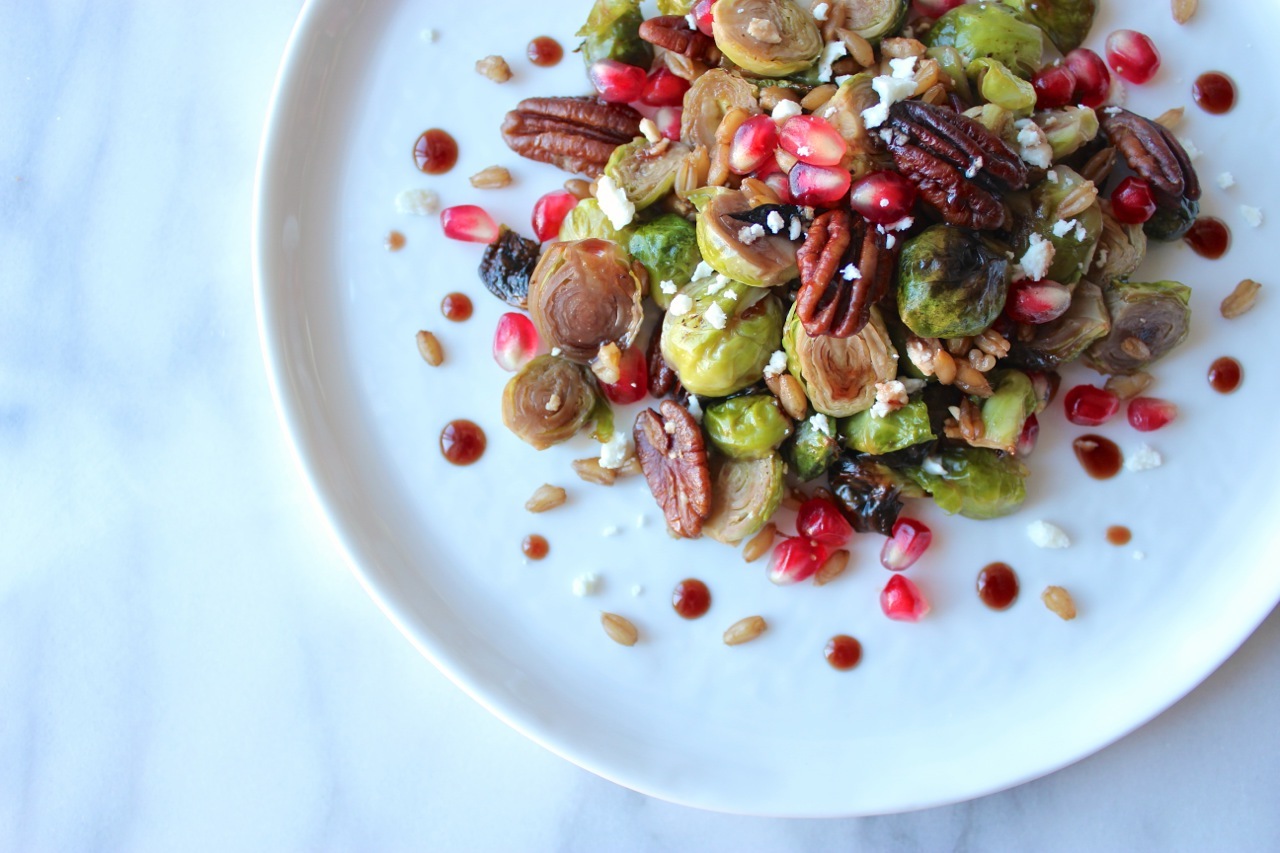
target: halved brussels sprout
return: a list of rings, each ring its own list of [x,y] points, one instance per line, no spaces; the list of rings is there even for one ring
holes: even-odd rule
[[[909,478],[905,471],[899,471],[873,457],[844,455],[840,457],[832,467],[829,481],[840,508],[855,530],[861,533],[874,532],[889,536],[902,508],[902,498],[922,498],[927,494]]]
[[[1041,29],[1061,53],[1065,54],[1081,45],[1090,31],[1096,14],[1095,0],[1002,0],[1009,6],[1018,11],[1025,20]]]
[[[755,394],[731,398],[707,408],[703,420],[703,427],[712,445],[726,456],[742,459],[757,459],[772,454],[793,432],[791,421],[783,412],[776,398],[771,394]]]
[[[1026,421],[1038,409],[1039,399],[1032,382],[1025,374],[1015,370],[1007,370],[989,377],[995,394],[981,402],[981,412],[983,424],[982,446],[1014,454]]]
[[[980,334],[994,322],[1004,308],[1011,275],[1011,265],[1004,253],[973,232],[948,225],[935,225],[905,242],[900,260],[898,286],[898,308],[903,322],[919,337],[960,337]]]
[[[782,452],[784,457],[797,477],[803,481],[810,481],[825,473],[840,453],[840,446],[833,434],[832,422],[823,415],[819,415],[823,420],[815,424],[814,418],[805,419],[797,424],[792,438],[783,445]]]
[[[930,457],[921,465],[904,469],[904,473],[920,487],[932,495],[939,507],[949,514],[957,513],[972,519],[992,519],[1012,514],[1024,501],[1026,496],[1024,480],[1028,472],[1024,464],[1015,458],[989,449],[963,446],[943,449],[936,456]]]
[[[720,288],[713,277],[692,283],[680,294],[691,299],[688,308],[678,315],[669,309],[664,318],[660,342],[662,357],[676,373],[682,386],[693,395],[723,398],[760,380],[772,354],[779,348],[782,332],[783,314],[778,302],[769,290],[732,283]]]
[[[490,293],[512,306],[522,309],[526,308],[529,281],[539,259],[541,248],[539,242],[522,238],[519,234],[503,225],[500,229],[498,239],[484,249],[479,270],[480,278]]]
[[[629,227],[622,229],[614,228],[609,218],[600,207],[597,199],[589,198],[580,201],[573,207],[563,221],[557,239],[562,242],[578,241],[593,238],[605,239],[623,245],[627,244],[633,229]]]
[[[576,35],[583,38],[581,49],[584,61],[588,66],[600,59],[611,59],[647,69],[653,58],[653,49],[649,43],[640,38],[639,29],[644,20],[639,0],[596,0],[586,22]]]
[[[1035,90],[1030,82],[1017,76],[999,60],[983,57],[970,62],[967,71],[976,84],[983,100],[1021,116],[1030,115],[1036,103],[1037,97]]]
[[[1063,160],[1097,137],[1100,125],[1096,113],[1090,107],[1076,106],[1068,106],[1063,108],[1038,112],[1034,113],[1034,120],[1044,133],[1053,151],[1053,158],[1055,162]]]
[[[655,146],[642,136],[632,142],[616,147],[605,168],[605,175],[611,178],[638,210],[642,210],[656,203],[670,192],[674,184],[677,170],[688,153],[688,148],[680,143]]]
[[[1036,234],[1054,245],[1054,257],[1045,278],[1067,285],[1073,285],[1081,279],[1092,263],[1102,229],[1102,216],[1100,207],[1096,202],[1086,210],[1064,221],[1058,212],[1064,202],[1088,183],[1082,176],[1065,166],[1056,166],[1046,178],[1031,190],[1031,213],[1019,222],[1013,249],[1016,257],[1021,257],[1030,244],[1031,235]]]
[[[1110,281],[1127,277],[1137,269],[1145,258],[1147,246],[1147,238],[1142,225],[1122,223],[1113,216],[1109,201],[1100,202],[1103,223],[1098,246],[1088,277],[1098,281]]]
[[[852,76],[842,82],[834,95],[814,113],[830,123],[845,140],[847,147],[841,166],[851,172],[854,180],[891,165],[892,160],[882,153],[883,146],[873,139],[862,117],[862,112],[880,102],[879,94],[871,87],[876,75],[872,72],[863,72]]]
[[[532,360],[510,379],[504,390],[502,401],[502,419],[507,428],[522,440],[540,450],[570,439],[591,420],[598,398],[594,379],[588,370],[564,358],[544,355]]]
[[[1014,125],[1017,117],[1014,113],[997,104],[989,103],[970,108],[963,113],[966,117],[971,118],[983,125],[986,129],[1007,143],[1014,151],[1018,149],[1017,138],[1017,130]]]
[[[574,242],[557,242],[549,245],[535,269],[529,285],[528,304],[532,320],[546,346],[560,349],[567,359],[585,364],[595,357],[603,344],[614,343],[624,350],[635,339],[643,319],[642,300],[647,283],[647,273],[618,244],[593,238]]]
[[[695,0],[658,0],[657,5],[659,14],[665,16],[685,16],[691,12],[695,4]]]
[[[758,532],[778,509],[783,495],[785,466],[778,454],[772,453],[760,459],[740,459],[713,457],[711,463],[711,510],[702,528],[703,533],[718,542],[732,545]]]
[[[796,259],[797,247],[783,234],[752,235],[750,225],[734,217],[752,209],[747,193],[710,186],[691,194],[690,199],[698,209],[696,232],[698,244],[702,257],[713,269],[733,280],[759,287],[770,287],[785,284],[799,276]]]
[[[695,79],[691,87],[685,94],[681,125],[681,140],[692,148],[702,144],[709,152],[715,150],[716,144],[715,134],[726,114],[734,108],[740,108],[752,116],[761,112],[754,87],[741,77],[718,68],[713,68]]]
[[[1182,198],[1176,207],[1159,206],[1156,212],[1144,225],[1144,231],[1149,238],[1161,242],[1174,242],[1184,237],[1198,218],[1200,209],[1199,201]]]
[[[852,30],[874,45],[884,39],[897,33],[905,22],[911,4],[906,0],[853,0],[853,2],[844,2],[845,11],[844,28]]]
[[[880,417],[874,416],[871,411],[865,411],[841,422],[839,431],[840,437],[845,446],[856,451],[873,455],[882,455],[894,452],[938,438],[931,429],[928,409],[923,400],[917,400],[902,408]]]
[[[688,284],[702,259],[697,244],[695,226],[677,214],[666,214],[636,227],[627,245],[632,258],[644,266],[648,274],[651,297],[660,308],[667,309],[674,294],[663,289],[663,284],[668,283],[678,289]]]
[[[1044,47],[1044,36],[1039,28],[1020,19],[1013,10],[997,2],[981,2],[958,6],[940,17],[923,39],[928,47],[954,47],[967,64],[985,56],[997,59],[1016,75],[1028,79],[1040,68]]]
[[[872,305],[868,323],[858,334],[845,338],[826,336],[812,337],[805,331],[793,304],[787,319],[782,343],[787,356],[788,370],[800,383],[815,410],[830,417],[848,417],[869,409],[875,401],[877,383],[886,382],[896,377],[898,356],[892,344],[879,309]]]
[[[1015,345],[1016,360],[1032,369],[1051,369],[1075,360],[1092,344],[1107,335],[1111,328],[1110,318],[1101,288],[1089,281],[1081,281],[1073,291],[1071,305],[1063,316],[1053,322],[1036,327],[1035,336],[1030,342]]]
[[[930,47],[926,52],[927,57],[937,60],[942,71],[946,73],[954,85],[956,93],[962,98],[965,103],[973,103],[975,99],[967,77],[965,60],[955,48],[949,45],[942,45],[935,47]]]
[[[1190,328],[1191,310],[1189,304],[1191,289],[1181,283],[1169,281],[1146,283],[1115,281],[1103,291],[1111,319],[1111,329],[1108,335],[1091,346],[1085,357],[1085,363],[1098,372],[1111,375],[1130,374],[1145,368],[1165,355],[1185,340]]]
[[[729,60],[747,71],[763,76],[782,77],[807,69],[817,61],[823,48],[822,35],[812,14],[793,0],[734,0],[713,5],[713,34],[717,46]]]

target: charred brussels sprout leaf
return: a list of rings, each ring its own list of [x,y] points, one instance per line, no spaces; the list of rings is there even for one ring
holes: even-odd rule
[[[1081,281],[1073,293],[1071,305],[1063,316],[1050,323],[1036,327],[1034,339],[1026,343],[1015,345],[1012,355],[1015,362],[1031,369],[1042,370],[1052,369],[1075,360],[1096,341],[1106,336],[1111,328],[1110,316],[1100,287],[1088,281]]]
[[[922,497],[924,493],[904,474],[868,456],[855,456],[845,455],[836,460],[831,469],[829,483],[841,510],[857,532],[875,532],[889,536],[902,508],[902,499],[908,497]]]
[[[1040,28],[1060,51],[1065,54],[1081,45],[1091,29],[1096,13],[1095,0],[1003,0],[1006,4],[1020,13],[1024,20]]]
[[[777,300],[768,290],[732,284],[713,293],[714,279],[703,279],[688,286],[683,293],[691,299],[691,307],[679,316],[668,310],[664,318],[661,337],[661,356],[676,373],[681,385],[690,393],[701,396],[723,397],[746,388],[762,378],[764,368],[781,341],[783,315]]]
[[[792,433],[792,422],[782,411],[776,398],[770,394],[760,394],[735,397],[708,408],[703,419],[703,427],[712,445],[719,451],[729,457],[743,459],[758,459],[772,454]]]
[[[490,293],[509,304],[522,309],[526,307],[530,279],[539,259],[540,246],[537,242],[525,239],[509,228],[501,226],[499,239],[485,248],[479,269],[480,277]]]
[[[605,168],[605,172],[626,195],[638,210],[642,210],[656,203],[670,192],[674,184],[677,169],[688,152],[688,148],[681,144],[667,144],[660,149],[641,137],[615,149]]]
[[[502,419],[507,428],[522,440],[540,450],[571,439],[595,415],[597,396],[593,377],[586,369],[563,358],[544,355],[533,359],[506,384],[502,400]]]
[[[630,238],[628,245],[631,256],[643,266],[648,273],[651,298],[664,310],[668,307],[674,294],[665,292],[661,285],[668,283],[678,289],[689,283],[696,268],[702,259],[698,249],[694,224],[675,214],[666,214],[656,219],[636,227]]]
[[[857,0],[857,2],[846,2],[844,27],[853,31],[873,44],[877,44],[883,39],[897,33],[905,22],[909,9],[909,0]]]
[[[931,48],[948,46],[955,48],[967,65],[984,56],[998,60],[1019,77],[1028,78],[1041,66],[1044,36],[1039,28],[1020,19],[1013,10],[997,2],[982,2],[958,6],[942,15],[924,38],[926,45]]]
[[[1010,264],[1004,254],[970,231],[946,225],[934,225],[905,243],[900,260],[898,286],[899,312],[905,324],[919,337],[960,337],[979,334],[992,324],[1003,309],[1010,280]]]
[[[745,193],[721,188],[704,188],[690,195],[699,212],[696,229],[697,241],[702,257],[713,269],[733,280],[759,287],[770,287],[785,284],[798,276],[796,256],[797,248],[784,233],[775,236],[766,230],[763,236],[750,236],[750,228],[736,217],[751,209],[749,199]]]
[[[1051,171],[1057,180],[1045,179],[1033,188],[1031,194],[1031,213],[1020,220],[1017,238],[1013,247],[1015,256],[1021,257],[1030,244],[1031,235],[1038,235],[1054,246],[1054,257],[1045,277],[1070,286],[1079,281],[1092,263],[1102,230],[1102,215],[1100,206],[1096,203],[1083,212],[1065,220],[1057,213],[1064,202],[1087,183],[1083,177],[1065,166],[1058,166]]]
[[[759,531],[779,507],[783,495],[785,467],[779,454],[771,453],[757,459],[713,458],[711,465],[711,509],[701,531],[716,541],[726,544],[735,544]]]
[[[1200,207],[1199,202],[1184,198],[1174,207],[1159,206],[1155,214],[1144,224],[1144,230],[1148,238],[1161,242],[1172,242],[1183,238],[1199,216]]]
[[[907,476],[932,496],[939,507],[949,514],[959,514],[972,519],[992,519],[1011,514],[1025,501],[1025,485],[1026,467],[1013,457],[989,449],[969,447],[950,447],[927,459],[921,466],[904,469]]]
[[[793,436],[783,447],[783,455],[794,473],[803,481],[810,481],[824,474],[840,453],[839,443],[833,435],[829,420],[823,429],[816,425],[812,418],[800,422],[796,427]]]
[[[713,32],[716,44],[728,59],[745,70],[758,75],[782,77],[807,69],[818,59],[823,47],[822,35],[812,14],[793,0],[735,0],[713,5]]]
[[[576,34],[584,39],[581,49],[585,63],[589,66],[598,60],[611,59],[647,69],[654,58],[652,46],[639,37],[639,29],[644,20],[638,0],[597,0],[591,11],[585,24]]]
[[[890,413],[878,418],[869,411],[865,411],[842,422],[839,431],[842,442],[850,449],[873,455],[884,455],[937,439],[931,429],[929,413],[926,404],[920,399]]]
[[[530,316],[542,339],[548,346],[562,350],[566,358],[584,364],[595,358],[602,344],[614,343],[624,350],[635,339],[643,318],[642,298],[647,277],[643,267],[631,260],[624,249],[609,241],[595,238],[573,242],[559,242],[548,245],[531,278],[528,297]]]
[[[798,380],[815,410],[830,417],[848,417],[868,409],[875,403],[876,383],[888,381],[896,377],[898,359],[878,307],[871,307],[869,322],[858,334],[845,338],[826,336],[811,337],[805,330],[793,303],[787,319],[783,341],[790,373]]]
[[[1190,288],[1180,283],[1168,281],[1145,283],[1116,281],[1104,290],[1106,305],[1111,317],[1110,334],[1092,345],[1086,354],[1085,363],[1102,374],[1131,374],[1160,359],[1183,341],[1189,332],[1191,312],[1189,305]]]
[[[589,198],[581,201],[571,209],[563,221],[557,238],[562,242],[569,242],[595,238],[609,240],[624,246],[628,243],[633,230],[629,227],[620,230],[614,228],[609,218],[600,207],[597,199]]]
[[[1109,202],[1101,202],[1102,230],[1089,275],[1094,281],[1110,281],[1129,277],[1140,265],[1146,256],[1147,238],[1142,225],[1121,223],[1112,213]]]

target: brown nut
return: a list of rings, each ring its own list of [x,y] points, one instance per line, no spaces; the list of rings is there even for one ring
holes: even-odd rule
[[[689,412],[668,399],[660,404],[660,413],[649,408],[638,415],[633,430],[636,452],[648,484],[674,535],[686,538],[697,538],[711,509],[711,489],[708,459],[700,427]]]
[[[870,317],[870,306],[885,296],[894,272],[893,253],[884,246],[883,236],[863,218],[840,209],[821,214],[814,220],[797,255],[801,284],[796,301],[796,312],[810,337],[825,335],[840,338],[850,337],[862,331]]]
[[[573,97],[527,98],[505,117],[501,130],[504,141],[516,153],[529,159],[554,165],[566,171],[599,177],[615,148],[640,135],[641,114],[624,105],[606,103],[594,98]]]
[[[640,38],[671,53],[679,54],[699,62],[718,63],[721,54],[715,44],[714,40],[703,33],[690,27],[686,18],[679,16],[658,16],[644,21],[639,28]]]
[[[1197,174],[1184,148],[1170,130],[1155,122],[1118,107],[1108,107],[1100,111],[1100,126],[1111,145],[1115,147],[1130,168],[1150,185],[1162,205],[1175,206],[1183,199],[1194,201],[1200,199],[1201,189]]]
[[[660,399],[666,396],[674,390],[677,384],[677,377],[675,372],[667,363],[661,352],[661,332],[663,324],[661,318],[652,331],[646,353],[648,373],[648,393],[655,398]]]

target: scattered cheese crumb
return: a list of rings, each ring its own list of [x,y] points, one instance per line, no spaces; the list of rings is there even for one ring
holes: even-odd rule
[[[1059,176],[1056,169],[1050,169],[1046,174],[1046,179],[1051,183],[1058,183],[1059,180]]]
[[[766,44],[780,44],[783,40],[776,24],[771,20],[764,18],[752,18],[748,25],[747,34],[756,41]]]
[[[1159,468],[1163,463],[1163,458],[1160,453],[1146,443],[1140,445],[1134,453],[1128,454],[1125,463],[1126,470],[1137,472]]]
[[[772,354],[768,363],[765,367],[763,373],[766,378],[770,378],[783,374],[787,369],[787,357],[785,351],[779,350]]]
[[[1231,172],[1222,172],[1217,178],[1217,183],[1220,188],[1225,190],[1235,186],[1236,182]]]
[[[561,348],[557,347],[552,347],[550,354],[554,357],[558,357],[563,354]]]
[[[635,527],[638,529],[645,527],[647,523],[647,516],[642,513],[636,516],[635,523]]]
[[[1240,205],[1240,212],[1246,223],[1255,228],[1260,227],[1263,222],[1263,214],[1262,210],[1256,207],[1245,205]]]
[[[1077,224],[1074,230],[1074,236],[1077,242],[1084,242],[1088,236],[1088,232],[1083,223],[1077,223]]]
[[[609,219],[614,228],[620,230],[626,227],[633,221],[636,210],[635,206],[628,198],[625,193],[610,176],[606,175],[599,179],[596,196],[599,207]]]
[[[1040,548],[1047,549],[1063,549],[1069,547],[1070,541],[1066,533],[1056,525],[1042,520],[1038,520],[1028,525],[1027,533],[1033,544]]]
[[[779,212],[775,210],[770,212],[766,218],[766,224],[770,233],[777,234],[781,232],[786,226],[786,222]]]
[[[426,28],[420,31],[419,38],[426,43],[433,43],[437,41],[438,37],[438,32],[432,28]]]
[[[1055,248],[1053,244],[1038,234],[1032,234],[1029,239],[1029,246],[1019,262],[1027,277],[1034,281],[1040,281],[1046,277],[1051,266],[1055,255]]]
[[[794,241],[800,238],[803,228],[803,224],[799,217],[792,217],[790,222],[789,231],[789,239]]]
[[[886,234],[886,249],[892,249],[895,247],[897,240],[896,236],[892,234]]]
[[[684,17],[689,26],[690,30],[697,30],[698,26],[696,16],[691,12]]]
[[[739,241],[746,245],[750,245],[766,235],[764,226],[758,224],[752,224],[742,228],[738,232]]]
[[[735,301],[738,299],[738,294],[736,290],[732,289],[727,289],[729,290],[724,291],[723,296],[724,298]]]
[[[889,59],[889,64],[891,71],[891,77],[898,79],[913,79],[915,74],[918,58],[915,56],[907,56],[909,57]]]
[[[1051,165],[1053,158],[1053,150],[1043,130],[1031,119],[1021,119],[1015,122],[1015,127],[1018,131],[1016,139],[1019,147],[1019,155],[1022,160],[1032,166],[1048,169]]]
[[[640,124],[640,131],[649,143],[658,143],[662,138],[662,134],[656,123],[652,119],[644,118]]]
[[[1202,153],[1189,138],[1183,137],[1177,137],[1183,147],[1189,159],[1193,161],[1197,159]]]
[[[832,429],[828,417],[821,413],[815,413],[809,420],[810,424],[818,431],[823,434],[828,436],[832,436]]]
[[[1075,228],[1078,223],[1075,219],[1069,220],[1060,220],[1054,223],[1052,227],[1052,232],[1055,237],[1063,237]]]
[[[903,384],[896,380],[876,384],[876,400],[871,409],[872,418],[881,418],[906,406],[909,401],[909,397]]]
[[[687,410],[696,422],[701,423],[704,413],[697,395],[690,395],[687,404]]]
[[[707,309],[703,317],[709,325],[718,330],[724,329],[727,321],[727,317],[723,309],[716,303],[712,303]]]
[[[612,438],[601,445],[600,458],[600,464],[603,468],[615,470],[620,469],[625,463],[628,456],[628,445],[626,432],[622,430],[616,430]]]
[[[717,273],[714,278],[714,280],[708,287],[708,291],[712,296],[718,293],[728,285],[729,279],[722,274]]]
[[[776,122],[782,122],[792,117],[802,114],[803,110],[798,102],[787,99],[783,99],[776,104],[771,114],[771,118]]]
[[[878,226],[882,233],[892,231],[901,231],[906,230],[914,225],[914,218],[910,216],[906,216],[886,226]]]
[[[940,476],[945,475],[946,471],[937,457],[931,456],[927,456],[922,464],[922,468],[925,472],[935,476]]]
[[[1146,556],[1145,552],[1140,550],[1135,550],[1132,555],[1134,560],[1138,561],[1145,560]]]
[[[702,279],[707,278],[715,274],[714,269],[704,261],[700,261],[694,271],[692,278],[693,281],[698,281]]]
[[[860,271],[854,264],[850,263],[841,271],[841,277],[846,281],[853,281],[860,280],[862,276]]]
[[[395,208],[397,213],[425,216],[429,216],[438,212],[440,207],[440,200],[437,194],[433,191],[425,189],[407,189],[400,192],[395,198]]]
[[[908,395],[912,395],[920,391],[924,390],[928,383],[924,380],[911,377],[904,377],[899,380],[902,384]]]
[[[841,58],[847,55],[847,48],[843,41],[836,40],[825,45],[819,58],[818,67],[818,78],[821,83],[831,82],[833,73],[832,65]],[[912,89],[913,94],[915,86],[913,82]]]
[[[677,291],[677,287],[673,281],[665,280],[660,283],[660,289],[663,294],[670,295],[674,295]]]
[[[817,4],[812,10],[815,20],[819,22],[825,22],[828,18],[830,8],[827,2]]]
[[[619,535],[620,531],[618,527],[614,525],[605,526],[601,531],[601,536],[606,537],[613,537]]]
[[[594,572],[588,572],[579,575],[572,580],[572,594],[578,597],[584,597],[593,595],[599,590],[600,584],[600,579]]]
[[[693,303],[691,298],[687,294],[681,293],[677,293],[673,298],[669,306],[668,311],[672,316],[679,317],[686,315],[692,309]]]
[[[869,129],[880,127],[888,118],[889,107],[912,96],[915,92],[917,85],[914,79],[904,79],[881,74],[872,80],[872,88],[880,97],[880,103],[862,111],[864,125]]]
[[[644,591],[644,587],[639,584],[633,584],[630,589],[630,595],[633,597],[638,597],[642,595]]]

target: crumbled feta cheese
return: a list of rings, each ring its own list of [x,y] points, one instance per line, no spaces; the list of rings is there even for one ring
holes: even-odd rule
[[[892,249],[895,247],[897,239],[895,235],[891,234],[887,234],[885,243],[886,245],[886,249]]]
[[[813,15],[816,21],[821,22],[825,22],[828,18],[830,7],[828,3],[822,2],[813,7]]]
[[[862,111],[864,125],[869,129],[880,127],[888,118],[888,109],[892,104],[905,100],[913,95],[917,85],[914,79],[904,79],[886,75],[874,77],[871,88],[880,96],[880,103]]]
[[[827,416],[821,413],[815,413],[809,420],[810,424],[818,431],[823,434],[829,436],[833,436],[831,425]]]
[[[701,422],[704,413],[697,395],[690,395],[688,399],[687,410],[695,421]]]
[[[727,317],[724,311],[718,303],[712,303],[707,309],[703,317],[709,325],[718,330],[724,329],[727,321]]]
[[[834,81],[838,86],[842,86],[846,81],[851,79],[856,75],[846,74],[836,76]]]
[[[597,187],[596,199],[601,210],[609,219],[614,228],[619,230],[629,225],[633,220],[636,210],[635,206],[627,197],[625,193],[610,176],[606,175],[600,178]]]
[[[896,380],[876,384],[876,400],[871,409],[872,418],[882,418],[889,414],[902,408],[910,401],[905,388],[901,382]]]
[[[771,378],[786,372],[787,368],[787,357],[785,351],[779,350],[773,353],[763,371],[765,378]]]
[[[738,294],[736,290],[732,289],[727,289],[723,294],[724,298],[736,301],[738,298]]]
[[[825,45],[819,58],[818,67],[818,81],[824,83],[832,81],[832,65],[839,59],[847,55],[847,46],[840,40],[835,40]],[[914,94],[914,84],[912,90]]]
[[[771,114],[771,118],[776,122],[782,122],[792,117],[802,114],[803,110],[798,102],[787,99],[783,99],[776,104]]]
[[[729,279],[722,274],[717,273],[714,277],[714,279],[708,287],[708,291],[712,296],[718,293],[728,285]]]
[[[946,471],[937,457],[931,456],[927,456],[923,462],[921,467],[925,472],[935,476],[941,476],[945,475]]]
[[[563,405],[563,401],[561,397],[558,393],[553,392],[544,405],[544,409],[551,413],[555,413],[559,411]]]
[[[1245,205],[1240,205],[1240,212],[1246,223],[1255,228],[1260,227],[1263,222],[1263,214],[1262,210],[1256,207]]]
[[[789,239],[794,241],[800,238],[803,230],[803,223],[799,217],[792,217],[789,226]]]
[[[1154,469],[1163,465],[1163,458],[1160,453],[1146,443],[1140,445],[1134,453],[1128,454],[1125,463],[1125,468],[1131,471],[1138,472]]]
[[[1133,559],[1136,561],[1140,561],[1145,560],[1146,556],[1145,552],[1139,550],[1135,550],[1132,554]]]
[[[663,138],[660,130],[657,125],[652,119],[644,118],[640,124],[640,131],[649,143],[657,143]]]
[[[890,224],[881,227],[882,233],[892,231],[901,231],[906,230],[913,226],[914,222],[914,218],[910,216],[906,216]]]
[[[770,233],[777,234],[781,232],[786,226],[786,222],[779,212],[775,210],[770,212],[766,218],[766,224]]]
[[[426,43],[435,43],[438,38],[438,32],[433,28],[425,28],[420,32],[419,36],[422,41]]]
[[[605,526],[601,531],[601,536],[606,537],[613,537],[619,535],[620,531],[618,527],[614,525]]]
[[[639,584],[635,584],[631,586],[629,593],[633,597],[638,597],[642,595],[644,591],[644,587]]]
[[[627,435],[624,430],[616,430],[613,436],[608,442],[604,442],[601,446],[599,461],[603,468],[615,470],[620,469],[625,463],[628,456],[628,446]]]
[[[757,224],[752,224],[742,228],[738,232],[739,241],[746,245],[750,245],[766,235],[764,226]]]
[[[915,74],[916,66],[918,59],[916,56],[907,56],[909,57],[889,59],[889,64],[891,71],[891,77],[898,79],[913,79]]]
[[[715,274],[715,270],[708,264],[704,261],[700,261],[693,273],[692,280],[697,281],[707,278]]]
[[[813,153],[813,149],[810,147],[805,145],[801,145],[797,147],[795,154],[797,157],[801,158],[810,157]]]
[[[668,311],[672,316],[679,317],[686,315],[692,309],[693,305],[692,299],[686,294],[682,293],[678,293],[673,298],[669,306]]]
[[[1049,169],[1046,174],[1046,179],[1051,183],[1058,183],[1059,179],[1059,176],[1056,169]]]
[[[1070,541],[1066,533],[1059,527],[1051,523],[1041,520],[1028,524],[1027,533],[1033,544],[1040,548],[1047,549],[1063,549],[1069,547]]]
[[[637,515],[634,526],[638,529],[645,527],[647,523],[647,516],[642,513]]]
[[[693,12],[691,12],[684,17],[689,26],[691,30],[697,30],[698,26],[697,19]]]
[[[984,158],[978,155],[971,163],[964,173],[965,177],[969,179],[974,179],[983,167],[985,164]]]
[[[594,595],[600,589],[600,579],[594,572],[586,572],[575,577],[572,582],[572,594],[578,597],[583,597]]]
[[[1052,227],[1052,232],[1054,236],[1060,238],[1064,236],[1075,228],[1077,224],[1076,220],[1073,219],[1069,220],[1058,220]]]
[[[665,280],[660,283],[660,291],[666,295],[674,295],[677,291],[677,287],[673,281]]]
[[[1231,172],[1222,172],[1217,178],[1217,183],[1220,188],[1225,190],[1235,186],[1236,182]]]
[[[752,38],[760,43],[773,45],[782,43],[782,36],[777,26],[772,20],[764,18],[752,18],[747,27],[747,34]]]
[[[924,390],[928,383],[924,380],[910,377],[904,377],[899,380],[902,384],[908,395],[912,395],[920,391]]]
[[[558,347],[552,347],[550,354],[554,357],[558,357],[562,355],[562,349]]]
[[[425,216],[433,215],[440,210],[440,200],[437,194],[433,191],[425,189],[407,189],[400,192],[395,198],[395,208],[397,213]]]
[[[1025,273],[1026,277],[1034,281],[1040,281],[1046,277],[1051,266],[1055,255],[1055,248],[1053,244],[1038,234],[1031,234],[1029,240],[1029,246],[1019,262]]]
[[[1084,242],[1088,236],[1088,232],[1083,223],[1077,223],[1077,224],[1074,230],[1074,236],[1077,242]]]
[[[1185,151],[1189,159],[1193,161],[1197,159],[1202,153],[1189,138],[1183,137],[1177,137]]]
[[[1021,119],[1015,122],[1015,127],[1018,131],[1016,139],[1019,149],[1019,155],[1022,160],[1032,166],[1048,169],[1051,165],[1053,157],[1053,150],[1043,130],[1031,119]]]
[[[853,281],[860,280],[862,276],[860,271],[854,264],[850,263],[841,270],[841,277],[846,281]]]

